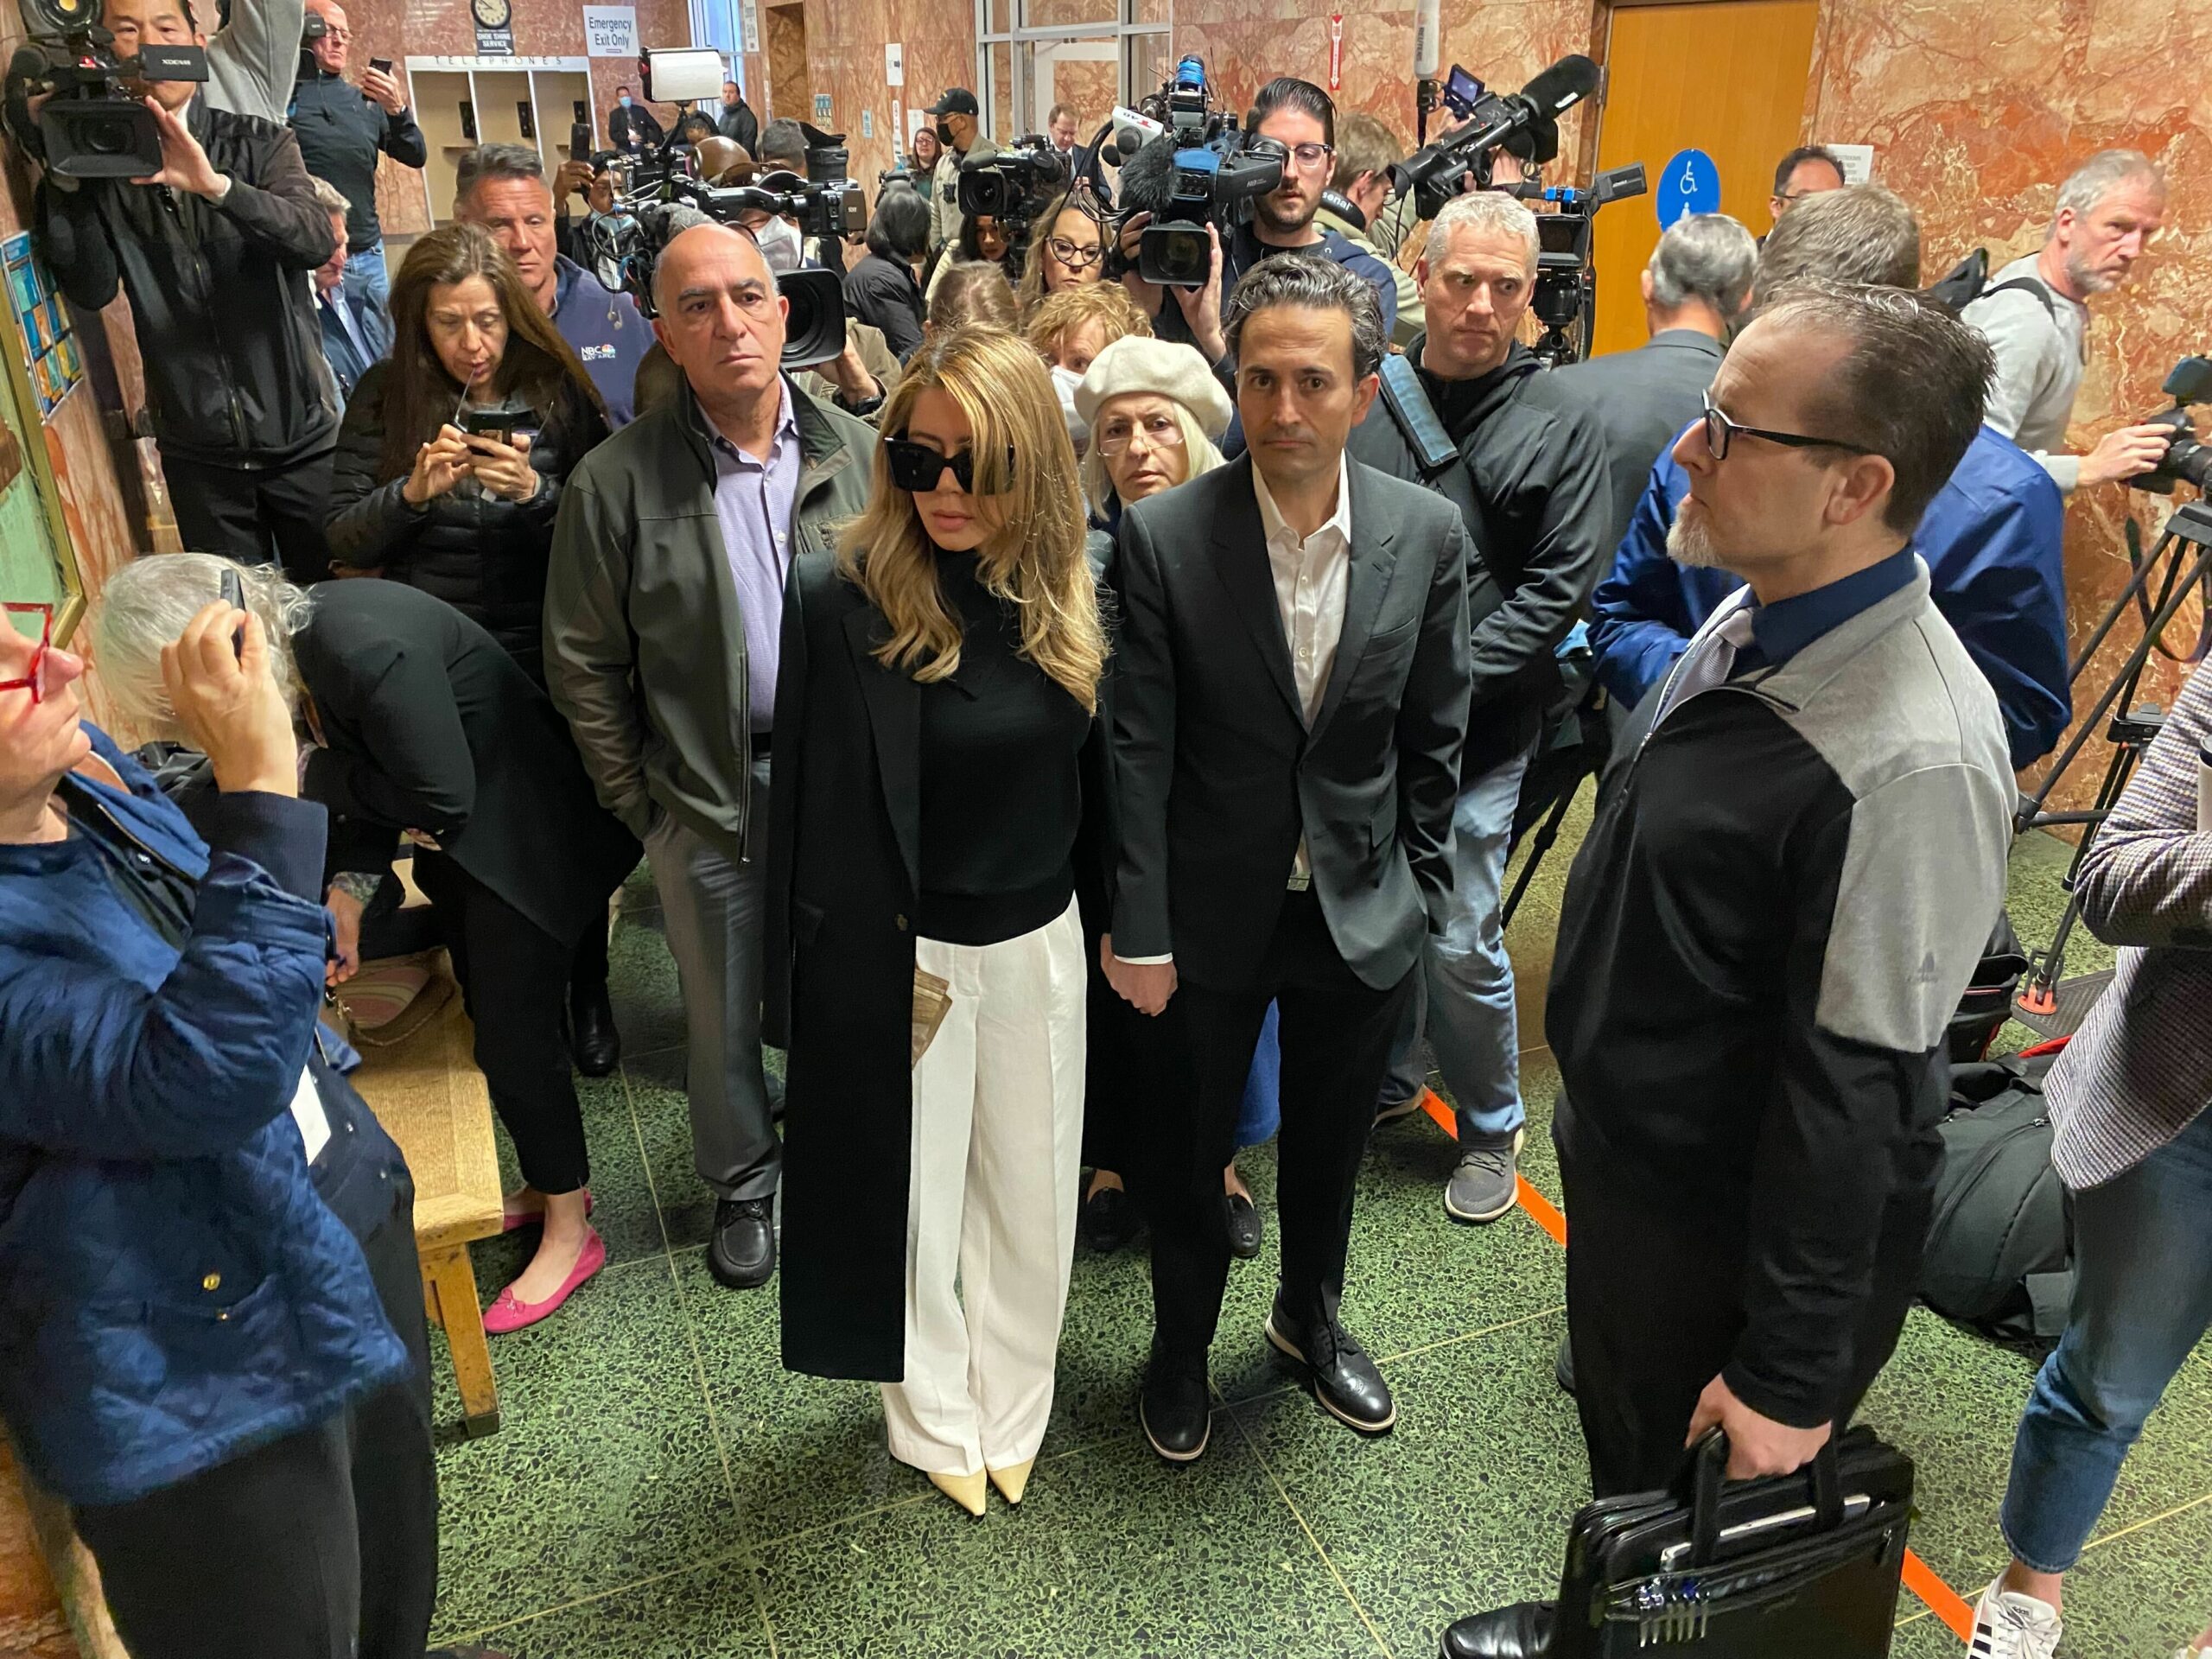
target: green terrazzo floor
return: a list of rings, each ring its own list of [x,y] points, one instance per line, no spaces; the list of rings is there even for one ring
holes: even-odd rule
[[[641,876],[628,892],[613,950],[615,994],[628,1055],[620,1075],[583,1089],[598,1216],[612,1265],[551,1321],[493,1343],[505,1427],[487,1439],[444,1445],[441,1641],[479,1641],[526,1659],[1304,1659],[1433,1654],[1440,1627],[1459,1612],[1546,1591],[1586,1480],[1572,1404],[1550,1382],[1564,1318],[1561,1252],[1523,1212],[1483,1230],[1448,1224],[1438,1199],[1454,1149],[1421,1115],[1377,1130],[1359,1194],[1345,1310],[1395,1387],[1402,1416],[1393,1434],[1368,1442],[1327,1418],[1273,1363],[1260,1332],[1276,1271],[1271,1147],[1242,1160],[1271,1230],[1263,1255],[1234,1268],[1213,1363],[1220,1406],[1206,1458],[1179,1471],[1158,1462],[1135,1428],[1134,1391],[1149,1332],[1142,1250],[1077,1258],[1052,1426],[1023,1507],[972,1521],[887,1454],[874,1389],[790,1375],[778,1363],[775,1293],[722,1291],[703,1266],[713,1204],[691,1172],[682,1082],[682,1012],[652,893]],[[2088,1659],[2166,1659],[2212,1611],[2212,1345],[2192,1359],[2128,1465],[2095,1544],[2069,1586],[2069,1654]],[[1865,1415],[1920,1463],[1919,1554],[1969,1599],[2002,1563],[1996,1508],[2032,1363],[1917,1311]],[[1531,890],[1510,938],[1522,980],[1523,1041],[1540,1045],[1541,989],[1579,812]],[[2066,849],[2037,835],[2015,852],[2012,911],[2023,938],[2040,946],[2056,917]],[[1559,1079],[1545,1050],[1532,1046],[1522,1062],[1531,1123],[1523,1173],[1555,1199],[1558,1177],[1545,1131]],[[1962,1653],[1959,1640],[1908,1594],[1894,1651],[1917,1659]],[[520,1266],[521,1240],[479,1245],[476,1274],[486,1300]],[[2081,934],[2068,970],[2108,966],[2109,952]],[[442,1378],[441,1421],[457,1424],[460,1404]]]

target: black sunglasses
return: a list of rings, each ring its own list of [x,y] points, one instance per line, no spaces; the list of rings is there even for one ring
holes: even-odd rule
[[[1741,425],[1732,422],[1714,405],[1708,392],[1702,394],[1704,436],[1714,461],[1726,460],[1732,437],[1739,435],[1757,438],[1787,447],[1802,448],[1831,448],[1858,454],[1871,454],[1878,452],[1861,445],[1813,435],[1776,431]]]
[[[971,449],[949,457],[931,448],[900,436],[883,439],[892,480],[898,488],[912,493],[936,492],[944,471],[950,470],[960,492],[975,493],[976,455]],[[1011,486],[1015,454],[1010,445],[1007,450],[1004,488]]]

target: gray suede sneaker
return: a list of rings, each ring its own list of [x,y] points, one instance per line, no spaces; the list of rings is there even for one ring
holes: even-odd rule
[[[1518,1129],[1509,1137],[1488,1141],[1462,1142],[1462,1155],[1445,1190],[1444,1207],[1453,1221],[1467,1224],[1487,1224],[1499,1219],[1516,1206],[1517,1192],[1516,1159],[1525,1135]]]

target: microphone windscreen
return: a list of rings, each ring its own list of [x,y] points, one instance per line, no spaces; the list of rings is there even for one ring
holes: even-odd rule
[[[1440,0],[1417,0],[1414,54],[1414,75],[1418,79],[1432,79],[1437,75],[1440,54]]]
[[[1542,113],[1554,116],[1596,92],[1601,75],[1598,66],[1586,55],[1569,55],[1542,71],[1522,88],[1521,96]]]
[[[687,203],[648,203],[637,209],[637,216],[649,239],[656,246],[662,246],[685,230],[716,222],[709,216]]]
[[[1128,211],[1157,213],[1164,210],[1173,200],[1175,144],[1172,137],[1164,136],[1150,138],[1122,162],[1119,179],[1119,195],[1122,207]]]

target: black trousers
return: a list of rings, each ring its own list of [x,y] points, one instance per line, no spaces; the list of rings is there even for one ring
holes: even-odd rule
[[[1568,1321],[1576,1373],[1576,1401],[1590,1459],[1594,1495],[1607,1497],[1665,1487],[1681,1468],[1688,1426],[1700,1393],[1726,1366],[1745,1326],[1741,1288],[1747,1261],[1743,1195],[1670,1190],[1574,1156],[1556,1137],[1569,1230],[1567,1262]],[[1929,1216],[1932,1162],[1916,1154],[1883,1218],[1871,1294],[1861,1310],[1835,1423],[1840,1432],[1893,1351],[1914,1296]]]
[[[1361,982],[1338,954],[1316,894],[1287,893],[1257,983],[1232,990],[1183,982],[1159,1020],[1154,1040],[1179,1046],[1180,1065],[1162,1065],[1160,1077],[1184,1076],[1187,1084],[1152,1092],[1139,1161],[1141,1192],[1152,1224],[1156,1332],[1164,1357],[1181,1363],[1200,1363],[1215,1333],[1231,1255],[1221,1173],[1234,1154],[1235,1125],[1268,1003],[1280,1003],[1281,1119],[1278,1193],[1284,1300],[1300,1318],[1334,1317],[1341,1299],[1357,1170],[1371,1126],[1391,1045],[1412,988],[1411,972],[1389,990],[1377,991]]]
[[[304,586],[328,577],[331,556],[326,534],[334,450],[280,467],[245,469],[163,456],[162,465],[182,545],[187,550],[216,554],[243,563],[280,563],[289,580]]]
[[[106,1599],[124,1646],[138,1659],[423,1659],[437,1582],[437,1506],[426,1322],[412,1224],[412,1193],[402,1192],[391,1217],[362,1243],[387,1317],[410,1353],[411,1374],[344,1414],[124,1505],[77,1507],[75,1527],[98,1562]]]
[[[566,993],[577,948],[556,939],[442,854],[419,851],[415,857],[415,880],[431,902],[475,1030],[474,1058],[485,1076],[493,1107],[514,1143],[522,1174],[530,1185],[547,1195],[571,1192],[587,1183],[589,1166],[584,1131],[562,1027]]]

